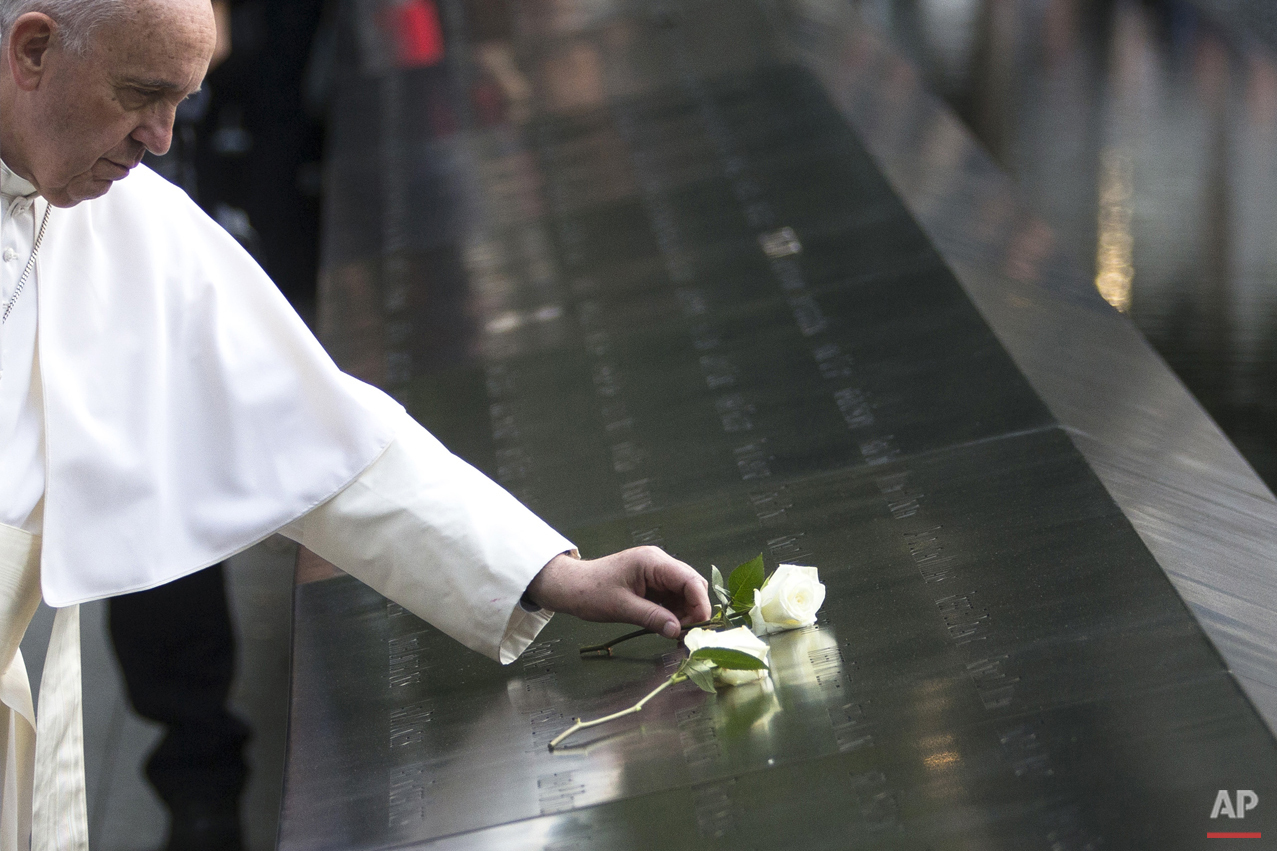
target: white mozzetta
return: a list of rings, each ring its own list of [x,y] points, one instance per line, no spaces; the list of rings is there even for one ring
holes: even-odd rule
[[[541,567],[573,546],[490,480],[451,454],[386,395],[340,372],[254,261],[180,191],[143,167],[98,199],[53,212],[33,274],[0,333],[0,731],[0,836],[0,851],[85,851],[87,844],[82,748],[77,602],[156,586],[212,564],[289,524],[290,535],[474,649],[507,663],[524,650],[551,615],[522,609],[519,598]],[[35,216],[45,209],[30,185],[5,169],[0,176],[5,203],[0,243],[0,306],[7,302],[33,248]],[[42,683],[41,716],[36,720],[18,643],[42,590],[46,602],[59,608]]]
[[[280,531],[472,649],[508,665],[527,647],[551,616],[549,611],[526,612],[519,604],[520,597],[539,570],[560,553],[575,552],[574,546],[491,480],[454,455],[403,412],[396,421],[396,438],[387,451],[344,491]]]
[[[341,490],[386,449],[401,408],[385,395],[340,372],[256,263],[182,192],[143,166],[100,198],[53,212],[38,260],[38,366],[43,390],[45,453],[42,585],[45,600],[55,607],[156,586],[216,562],[260,540]]]

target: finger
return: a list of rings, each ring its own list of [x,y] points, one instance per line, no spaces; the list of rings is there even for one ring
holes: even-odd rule
[[[708,619],[712,610],[709,594],[709,583],[707,579],[689,566],[683,565],[690,573],[691,581],[684,588],[684,600],[689,612],[689,622],[698,622]]]
[[[653,563],[648,573],[648,584],[673,592],[685,594],[697,587],[707,594],[708,581],[689,565],[660,552],[662,557]],[[695,595],[695,590],[689,592]]]
[[[649,586],[657,586],[664,591],[662,602],[677,614],[682,623],[695,623],[708,619],[711,609],[708,593],[708,583],[687,564],[672,560],[657,567],[657,574]]]
[[[634,624],[671,639],[677,638],[681,633],[681,626],[678,618],[667,609],[651,601],[627,592],[618,602],[615,615],[617,620]]]
[[[694,581],[688,581],[682,589],[682,597],[676,608],[683,616],[683,623],[693,623],[706,620],[710,616],[711,610],[707,589],[701,583]]]
[[[698,583],[688,589],[685,598],[688,613],[686,623],[702,622],[710,617],[712,609],[708,594],[707,586]]]

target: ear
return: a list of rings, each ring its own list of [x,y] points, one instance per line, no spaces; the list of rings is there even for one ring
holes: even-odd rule
[[[8,64],[15,82],[21,89],[29,91],[37,88],[47,68],[47,60],[57,25],[49,16],[38,12],[30,12],[19,17],[12,27],[5,51]]]

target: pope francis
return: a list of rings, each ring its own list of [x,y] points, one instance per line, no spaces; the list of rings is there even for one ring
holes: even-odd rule
[[[159,585],[222,560],[280,530],[479,652],[508,663],[526,647],[554,610],[589,619],[627,621],[670,635],[710,614],[705,582],[695,571],[654,548],[637,548],[588,562],[577,559],[572,545],[494,484],[443,448],[391,399],[339,371],[255,263],[180,191],[138,164],[145,151],[166,152],[177,105],[198,88],[215,47],[215,25],[209,0],[0,0],[0,502],[0,851],[87,849],[81,726],[78,603]],[[41,596],[57,610],[36,719],[19,642]]]

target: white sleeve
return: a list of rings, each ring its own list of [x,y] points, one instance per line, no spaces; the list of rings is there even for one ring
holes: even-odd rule
[[[530,581],[555,555],[576,551],[572,544],[494,482],[450,452],[407,414],[402,412],[394,440],[381,457],[341,492],[279,531],[470,648],[506,664],[516,659],[547,623],[552,613],[545,610],[528,611],[519,602]]]

